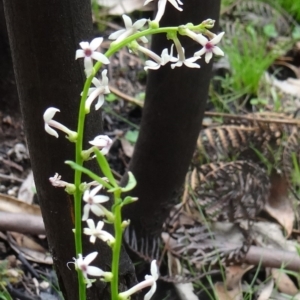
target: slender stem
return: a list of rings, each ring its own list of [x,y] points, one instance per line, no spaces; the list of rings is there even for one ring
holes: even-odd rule
[[[82,214],[82,203],[81,199],[82,197],[82,193],[79,188],[81,181],[82,172],[78,170],[75,170],[75,177],[74,181],[76,189],[74,197],[75,221],[75,242],[76,258],[78,258],[78,254],[82,254],[82,220],[81,222]],[[83,146],[83,139],[85,116],[85,101],[87,97],[89,87],[91,83],[93,77],[90,76],[85,83],[80,105],[78,121],[77,132],[78,136],[77,138],[75,151],[76,161],[77,164],[83,166],[83,159],[81,154]],[[82,272],[78,270],[79,300],[86,300],[86,287],[83,276]]]
[[[114,193],[114,205],[113,212],[115,217],[114,226],[115,239],[115,243],[113,247],[112,268],[113,280],[112,278],[111,285],[111,291],[112,299],[116,300],[118,299],[119,281],[119,262],[120,254],[122,239],[122,227],[121,206],[120,192],[119,190]]]

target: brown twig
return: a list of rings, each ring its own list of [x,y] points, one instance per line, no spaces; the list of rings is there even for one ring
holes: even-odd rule
[[[246,256],[245,261],[248,264],[256,265],[260,265],[264,267],[278,268],[282,268],[288,270],[299,272],[300,270],[300,256],[296,253],[284,250],[265,248],[255,246],[251,246]]]

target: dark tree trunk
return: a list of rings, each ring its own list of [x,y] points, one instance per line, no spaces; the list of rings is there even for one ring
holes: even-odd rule
[[[73,200],[61,189],[54,189],[47,179],[57,171],[65,181],[73,182],[73,171],[67,166],[63,164],[65,160],[74,158],[74,144],[69,143],[61,132],[58,140],[44,131],[43,114],[47,107],[53,106],[62,110],[54,118],[76,131],[80,94],[85,78],[82,68],[75,59],[75,52],[80,41],[92,39],[91,9],[89,0],[54,0],[50,1],[20,0],[4,0],[4,6],[21,108],[37,191],[46,228],[50,251],[53,257],[59,280],[61,289],[66,299],[74,300],[78,299],[77,282],[77,273],[68,269],[67,263],[75,257],[73,227]],[[102,132],[101,115],[99,111],[88,116],[85,137],[87,141]],[[111,250],[104,243],[96,245],[99,254],[96,263],[105,270],[110,270]],[[89,299],[110,299],[108,285],[100,283],[89,290]],[[120,274],[127,274],[120,279],[126,287],[129,278],[134,278],[133,268],[127,257],[123,254]],[[83,256],[95,250],[95,247],[85,240]]]
[[[132,194],[140,200],[124,209],[124,217],[131,219],[131,225],[138,237],[156,234],[160,231],[163,223],[168,213],[168,208],[180,191],[189,165],[200,129],[205,108],[211,74],[212,64],[206,64],[203,58],[196,62],[201,65],[201,69],[191,69],[184,66],[173,70],[168,65],[156,71],[150,71],[148,77],[145,105],[142,119],[141,128],[133,157],[130,163],[129,169],[136,177],[138,184]],[[214,31],[218,29],[218,21],[220,5],[220,0],[190,0],[184,1],[183,12],[179,12],[168,3],[165,14],[161,22],[161,26],[174,26],[190,22],[197,24],[209,18],[216,20]],[[165,35],[160,34],[153,37],[152,44],[152,50],[160,54],[163,48],[170,48],[170,44]],[[201,46],[193,41],[179,36],[185,49],[186,57],[191,57]]]

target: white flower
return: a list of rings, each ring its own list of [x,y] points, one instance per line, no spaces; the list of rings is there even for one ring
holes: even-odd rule
[[[88,93],[89,97],[87,99],[85,103],[85,107],[86,113],[89,113],[92,102],[98,97],[98,100],[96,106],[95,104],[95,109],[97,110],[103,105],[104,101],[104,94],[109,94],[110,92],[108,85],[107,69],[106,71],[106,69],[102,71],[102,79],[100,82],[97,78],[93,77],[92,83],[96,86],[94,87],[89,89]]]
[[[131,18],[128,16],[124,14],[123,13],[122,17],[124,21],[125,27],[125,29],[122,29],[115,32],[110,35],[109,38],[111,40],[116,40],[115,43],[117,43],[132,35],[137,32],[138,32],[138,30],[144,26],[147,20],[147,19],[144,18],[137,21],[133,24]],[[145,38],[147,37],[141,37],[140,39],[143,43],[147,43],[149,41]]]
[[[105,155],[108,153],[113,142],[107,135],[99,135],[94,138],[94,140],[88,142],[92,145],[97,147],[102,150],[101,151],[102,154]]]
[[[119,299],[124,300],[129,299],[130,296],[140,290],[146,287],[151,286],[151,288],[148,293],[144,296],[144,300],[148,300],[152,297],[156,290],[157,286],[156,282],[159,276],[158,268],[156,263],[156,259],[151,262],[151,275],[147,275],[145,276],[145,280],[139,283],[133,287],[126,291],[119,294]]]
[[[221,32],[221,33],[217,35],[212,39],[210,41],[205,37],[201,34],[198,34],[197,37],[197,41],[204,47],[199,51],[195,52],[194,56],[197,57],[199,57],[205,54],[205,60],[208,64],[214,54],[220,56],[224,56],[224,53],[219,47],[215,46],[218,42],[219,43],[223,36],[225,32]]]
[[[171,64],[171,68],[173,69],[176,67],[181,67],[183,64],[188,67],[193,68],[200,68],[200,65],[196,64],[195,61],[201,58],[199,57],[193,57],[186,59],[184,53],[185,51],[183,47],[181,47],[181,52],[180,50],[179,52],[177,47],[178,55],[177,62],[173,64]]]
[[[157,56],[152,56],[148,55],[155,61],[148,60],[145,62],[145,66],[144,68],[145,70],[150,69],[156,70],[160,68],[160,66],[163,66],[169,62],[176,62],[177,60],[177,58],[173,57],[173,44],[171,48],[170,54],[168,54],[168,50],[167,48],[163,49],[163,50],[160,57],[154,53]]]
[[[99,48],[103,40],[103,38],[96,38],[91,41],[91,43],[86,42],[82,42],[79,44],[82,49],[77,50],[75,59],[82,58],[84,58],[84,65],[86,74],[88,77],[92,74],[93,70],[93,59],[99,61],[104,64],[109,64],[110,62],[108,58],[100,52],[94,51]]]
[[[50,177],[49,180],[51,184],[55,187],[65,187],[70,183],[61,180],[61,176],[57,173],[55,173],[54,177]]]
[[[115,238],[109,233],[106,231],[102,230],[104,223],[103,221],[99,221],[97,224],[97,227],[95,227],[95,224],[93,220],[92,219],[88,219],[87,222],[89,228],[84,228],[84,234],[89,235],[90,235],[90,242],[95,244],[96,238],[98,238],[105,242],[108,242],[109,245],[111,245],[115,242]]]
[[[97,257],[98,252],[94,252],[87,255],[83,260],[82,254],[80,254],[78,255],[78,259],[74,259],[75,261],[75,268],[81,270],[83,275],[85,279],[87,284],[87,288],[91,287],[92,284],[90,278],[89,280],[88,275],[95,276],[104,276],[106,272],[97,267],[91,266],[88,265]]]
[[[43,117],[45,124],[45,131],[49,134],[54,136],[57,138],[58,138],[58,134],[56,130],[55,130],[50,127],[53,127],[62,131],[65,132],[70,140],[75,141],[77,137],[77,133],[73,131],[72,131],[65,126],[58,122],[54,120],[52,120],[56,112],[60,112],[60,110],[56,108],[52,107],[49,107],[45,112],[43,116]]]
[[[182,8],[178,6],[178,4],[183,5],[183,3],[179,0],[159,0],[158,3],[158,8],[156,16],[154,20],[154,21],[159,23],[165,11],[165,8],[168,1],[178,10],[180,11],[184,10]],[[154,0],[146,0],[144,4],[145,5],[146,5],[152,1]]]
[[[101,203],[107,202],[109,199],[109,197],[104,195],[96,195],[100,190],[102,187],[102,185],[98,185],[98,186],[94,188],[90,191],[91,190],[87,190],[84,192],[83,199],[86,203],[83,209],[84,213],[83,214],[82,220],[85,221],[88,219],[89,214],[90,210],[97,216],[101,216],[105,215],[105,214],[100,204]]]

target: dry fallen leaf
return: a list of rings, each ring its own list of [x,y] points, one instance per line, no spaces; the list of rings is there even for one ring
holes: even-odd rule
[[[257,300],[268,300],[270,297],[273,291],[274,285],[274,280],[272,279],[268,281],[262,288],[260,293],[259,294],[259,298],[258,296]]]
[[[40,207],[36,205],[31,205],[17,199],[13,197],[5,195],[0,193],[0,211],[10,212],[15,213],[24,213],[36,215],[41,216],[41,214]]]
[[[39,263],[49,264],[53,264],[53,262],[52,258],[42,246],[37,243],[32,239],[29,237],[22,234],[17,233],[13,232],[9,232],[11,233],[7,233],[7,240],[11,247],[13,249],[18,253],[22,253],[23,256],[28,260],[30,260]]]
[[[271,179],[272,183],[271,191],[270,192],[270,196],[267,203],[266,202],[265,211],[267,212],[283,226],[286,231],[288,237],[292,233],[295,216],[293,205],[293,201],[288,195],[289,187],[285,179],[284,179],[279,175],[275,174]]]
[[[295,296],[298,292],[298,290],[296,286],[289,276],[283,271],[285,270],[276,269],[272,269],[271,272],[271,274],[279,291],[288,295]]]
[[[134,145],[132,145],[129,141],[122,137],[123,138],[120,138],[121,143],[122,147],[123,150],[126,156],[130,158],[132,157],[134,150]]]
[[[215,289],[217,295],[219,300],[238,300],[243,298],[241,280],[244,274],[252,268],[254,267],[252,266],[244,264],[242,265],[230,266],[226,267],[226,279],[224,283],[218,282],[214,285]]]

